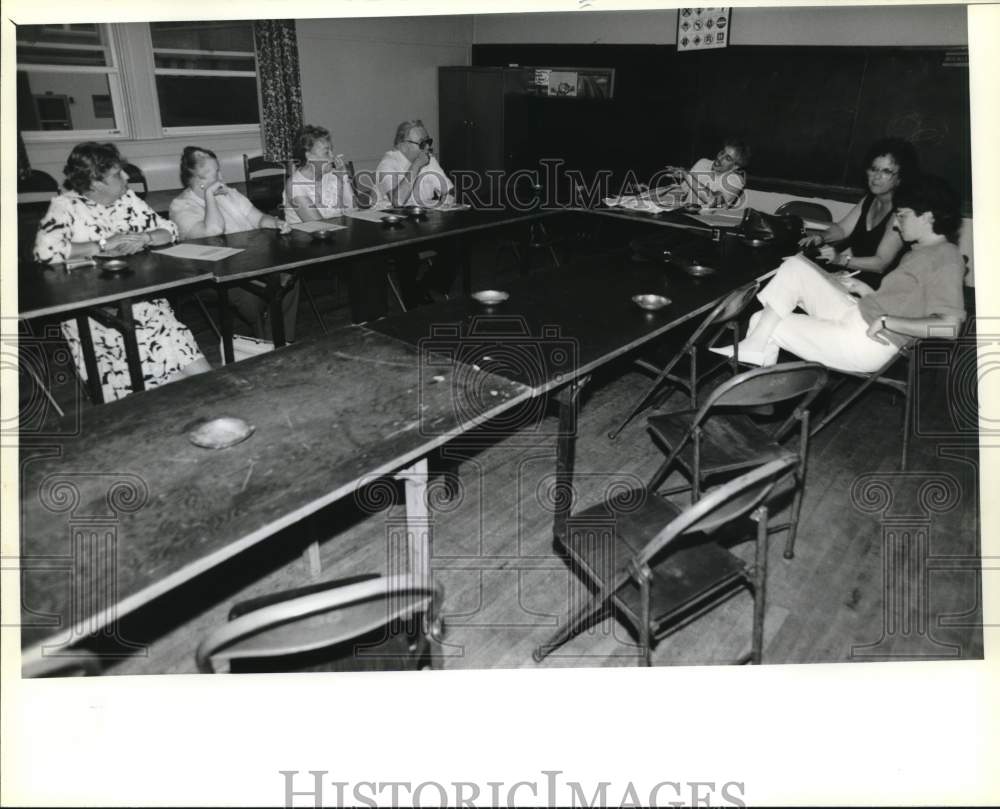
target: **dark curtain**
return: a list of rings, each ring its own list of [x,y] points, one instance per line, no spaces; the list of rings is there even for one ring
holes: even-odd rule
[[[302,124],[302,101],[298,51],[294,20],[263,20],[254,22],[254,35],[258,74],[262,103],[261,127],[263,138],[264,157],[269,160],[282,161],[290,158],[294,136]]]

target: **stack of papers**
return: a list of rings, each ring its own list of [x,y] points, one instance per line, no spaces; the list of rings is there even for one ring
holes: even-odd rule
[[[669,196],[658,202],[646,194],[603,198],[603,203],[609,207],[620,207],[624,209],[655,213],[672,211],[683,206],[675,201],[671,201]]]
[[[345,225],[334,224],[323,220],[310,221],[290,224],[291,228],[299,231],[309,233],[330,231],[346,229]]]
[[[164,249],[153,251],[159,254],[184,259],[212,261],[218,261],[244,251],[242,249],[220,246],[210,246],[181,243]]]

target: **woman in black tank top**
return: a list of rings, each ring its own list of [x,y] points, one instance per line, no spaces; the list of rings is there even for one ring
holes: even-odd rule
[[[867,153],[866,166],[868,194],[840,221],[823,233],[810,236],[800,242],[800,246],[821,246],[820,256],[832,264],[851,270],[860,270],[880,275],[893,265],[904,245],[898,232],[892,227],[893,195],[902,182],[913,179],[917,172],[917,158],[911,143],[897,138],[887,138],[875,142]]]

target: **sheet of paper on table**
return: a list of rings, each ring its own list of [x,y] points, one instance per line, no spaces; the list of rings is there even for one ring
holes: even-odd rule
[[[180,243],[164,249],[153,251],[159,254],[184,259],[212,261],[217,261],[242,252],[244,249],[220,246],[212,246]]]
[[[345,225],[336,224],[321,220],[312,221],[289,224],[292,229],[308,233],[330,231],[346,229]]]
[[[702,208],[699,212],[689,214],[690,217],[712,227],[731,227],[740,224],[744,215],[743,210],[734,210],[711,208]]]
[[[379,209],[369,209],[365,210],[348,211],[344,215],[350,218],[373,222],[380,222],[383,217],[387,215],[387,211]]]
[[[603,203],[609,207],[620,207],[624,209],[641,211],[653,213],[666,212],[672,211],[683,206],[675,203],[666,204],[656,201],[644,194],[638,195],[628,195],[616,197],[603,198]]]

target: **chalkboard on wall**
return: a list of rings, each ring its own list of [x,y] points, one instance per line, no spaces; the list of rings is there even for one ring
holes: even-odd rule
[[[474,65],[552,63],[605,65],[616,68],[615,130],[621,139],[634,139],[627,158],[636,171],[713,155],[726,135],[742,136],[754,150],[749,183],[768,181],[770,190],[797,192],[796,183],[812,184],[812,193],[853,200],[865,183],[863,158],[872,141],[892,134],[913,139],[925,170],[946,177],[960,193],[968,212],[972,199],[968,68],[943,48],[739,46],[717,51],[678,53],[673,47],[653,45],[479,45],[472,46]],[[620,154],[622,149],[609,149],[606,142],[589,144],[595,153]]]

